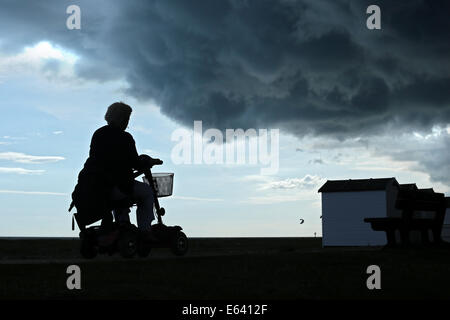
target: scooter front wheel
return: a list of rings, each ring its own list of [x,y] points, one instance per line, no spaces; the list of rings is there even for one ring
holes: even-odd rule
[[[183,232],[179,231],[176,235],[172,240],[171,246],[171,250],[174,254],[178,256],[182,256],[185,255],[188,250],[188,240],[186,236]]]

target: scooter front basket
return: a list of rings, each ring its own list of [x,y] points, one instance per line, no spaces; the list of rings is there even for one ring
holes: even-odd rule
[[[173,191],[173,183],[174,173],[152,173],[154,183],[157,195],[157,197],[164,197],[171,196]],[[144,177],[143,178],[144,183],[145,183],[149,184],[148,180]]]

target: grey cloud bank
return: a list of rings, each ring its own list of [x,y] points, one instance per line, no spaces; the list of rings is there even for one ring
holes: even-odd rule
[[[388,123],[396,127],[404,125],[427,129],[436,124],[444,124],[450,122],[450,59],[450,5],[448,1],[376,1],[382,11],[382,30],[372,31],[365,27],[367,1],[193,1],[135,1],[129,2],[107,1],[76,1],[82,11],[83,30],[70,31],[65,28],[65,9],[71,1],[27,2],[26,8],[21,1],[3,1],[0,22],[1,34],[0,50],[5,51],[17,50],[41,40],[48,40],[74,51],[82,57],[77,66],[78,76],[102,81],[125,76],[130,84],[129,94],[141,99],[153,99],[160,105],[163,113],[182,124],[190,125],[195,120],[202,120],[207,126],[222,128],[279,127],[295,135],[310,133],[343,137],[367,133],[375,133]]]

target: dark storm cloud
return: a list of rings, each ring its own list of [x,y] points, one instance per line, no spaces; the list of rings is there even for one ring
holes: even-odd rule
[[[442,182],[450,187],[450,134],[445,134],[435,139],[433,143],[435,145],[429,145],[426,147],[418,148],[414,150],[404,151],[405,150],[397,151],[391,151],[390,155],[394,160],[407,161],[414,159],[417,163],[413,169],[424,172],[428,173],[432,182]]]
[[[28,2],[0,0],[0,49],[4,52],[16,52],[41,40],[47,40],[76,52],[81,58],[76,66],[79,77],[104,81],[125,76],[129,84],[128,93],[140,99],[151,99],[160,105],[162,112],[179,123],[191,126],[194,120],[204,120],[204,127],[230,128],[275,127],[298,136],[310,133],[345,138],[379,133],[386,128],[428,130],[434,125],[450,123],[450,1],[375,1],[381,8],[382,30],[371,31],[366,28],[366,8],[374,1],[320,1],[316,0],[244,1],[231,0],[163,1],[35,1]],[[70,31],[65,28],[65,8],[71,4],[79,4],[82,12],[82,30]]]

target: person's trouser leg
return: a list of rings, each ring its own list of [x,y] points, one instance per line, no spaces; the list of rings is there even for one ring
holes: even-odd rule
[[[113,210],[113,212],[115,221],[121,223],[130,223],[129,212],[130,214],[130,209],[128,208],[117,208]],[[123,193],[122,193],[118,187],[115,187],[112,192],[111,199],[111,200],[115,201],[119,201],[125,199],[127,196]]]
[[[138,181],[134,181],[133,199],[137,202],[136,216],[138,228],[142,230],[150,230],[151,226],[151,222],[155,219],[154,212],[154,200],[152,191],[150,185]]]
[[[155,218],[153,210],[154,206],[153,194],[150,186],[142,182],[134,181],[133,189],[133,193],[131,195],[133,202],[137,204],[136,216],[138,228],[142,230],[150,230],[151,226],[151,223]],[[115,221],[120,222],[130,222],[129,214],[130,210],[129,208],[118,208],[113,210]],[[112,200],[123,200],[127,196],[123,193],[116,187],[113,191],[112,196]]]

